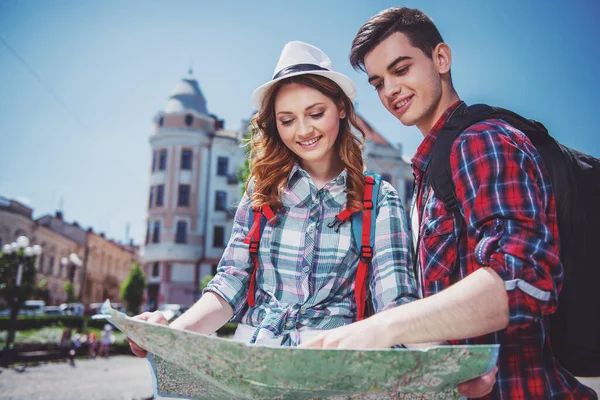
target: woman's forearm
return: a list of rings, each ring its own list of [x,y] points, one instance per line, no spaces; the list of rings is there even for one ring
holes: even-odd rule
[[[229,304],[220,296],[212,292],[206,292],[192,307],[173,322],[170,326],[175,329],[195,331],[199,333],[208,334],[213,333],[233,317],[233,310]]]

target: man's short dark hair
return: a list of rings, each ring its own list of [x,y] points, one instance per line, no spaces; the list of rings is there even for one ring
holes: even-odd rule
[[[393,7],[382,11],[367,21],[359,30],[353,41],[350,56],[350,64],[357,70],[359,69],[365,71],[364,64],[364,58],[371,51],[381,42],[394,33],[399,32],[405,34],[412,45],[422,50],[424,54],[431,58],[434,50],[438,44],[443,42],[442,37],[434,23],[426,14],[419,10],[405,7]]]

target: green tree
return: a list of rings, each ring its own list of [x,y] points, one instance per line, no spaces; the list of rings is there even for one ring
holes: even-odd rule
[[[33,293],[35,289],[35,283],[36,271],[35,267],[36,257],[25,257],[23,248],[19,250],[8,254],[0,252],[0,296],[6,303],[11,304],[15,296],[18,300],[17,309],[21,307],[24,301],[28,299]],[[19,264],[22,264],[21,284],[18,290],[15,286]]]
[[[201,292],[207,287],[209,282],[214,278],[214,276],[210,274],[208,274],[203,277],[200,283],[200,290]]]
[[[122,283],[120,294],[121,299],[125,302],[128,313],[134,314],[138,314],[143,300],[144,291],[146,287],[146,278],[144,273],[138,263],[134,263],[127,279]]]
[[[33,297],[36,299],[40,299],[45,301],[48,302],[48,279],[44,278],[43,278],[36,284],[33,293]]]
[[[246,183],[250,174],[250,147],[249,143],[250,139],[258,130],[258,126],[256,120],[257,115],[255,114],[250,120],[248,124],[248,131],[244,136],[243,141],[246,146],[246,159],[243,166],[239,167],[237,175],[238,180],[242,183],[241,190],[242,195],[245,193]]]
[[[66,282],[64,285],[64,289],[66,296],[66,301],[67,303],[71,303],[75,302],[76,299],[74,289],[72,282]]]
[[[246,183],[248,178],[250,174],[249,169],[249,160],[247,157],[243,165],[238,167],[238,171],[237,175],[238,181],[242,183],[241,188],[241,195],[243,196],[245,192],[246,188]]]
[[[18,312],[25,300],[29,298],[34,291],[35,287],[36,267],[35,269],[36,256],[25,256],[25,249],[20,249],[9,253],[0,252],[0,297],[11,306],[10,319],[11,322],[9,327],[2,354],[6,354],[7,360],[11,359],[9,355],[13,347],[15,336],[15,324]],[[19,287],[16,285],[19,266],[21,266],[21,278]]]

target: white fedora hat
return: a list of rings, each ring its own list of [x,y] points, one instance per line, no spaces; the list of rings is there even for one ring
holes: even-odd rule
[[[356,88],[352,81],[346,76],[333,70],[332,63],[328,56],[318,48],[309,44],[298,41],[294,41],[286,44],[283,49],[273,75],[272,80],[260,86],[253,92],[252,99],[253,105],[258,109],[260,109],[264,96],[268,89],[275,83],[283,79],[298,75],[311,74],[323,76],[335,82],[352,101],[356,94]]]

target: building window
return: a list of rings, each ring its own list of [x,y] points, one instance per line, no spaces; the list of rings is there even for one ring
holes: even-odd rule
[[[63,270],[64,266],[61,258],[58,263],[59,263],[58,273],[57,276],[62,278],[63,276]]]
[[[155,221],[154,224],[153,234],[152,241],[154,243],[160,243],[160,221]]]
[[[216,276],[218,268],[218,264],[213,264],[211,268],[211,274],[214,276]]]
[[[158,121],[159,128],[160,126],[161,128],[164,124],[164,117],[161,116]]]
[[[224,246],[224,230],[225,230],[223,226],[215,226],[213,232],[213,247],[219,248],[223,248]]]
[[[44,272],[44,255],[42,252],[39,257],[39,264],[38,269],[39,267],[39,272],[42,273]]]
[[[381,176],[382,180],[387,182],[390,183],[391,183],[392,178],[390,174],[384,173],[385,174],[381,174]]]
[[[166,169],[167,155],[167,150],[165,149],[161,150],[160,149],[159,158],[159,163],[158,168],[160,171],[164,171]]]
[[[152,208],[153,204],[154,187],[150,187],[149,200],[148,208]]]
[[[160,264],[158,262],[154,262],[152,266],[152,272],[151,276],[154,277],[158,277],[159,275],[159,270]]]
[[[156,188],[156,206],[164,206],[164,185],[157,185]]]
[[[190,201],[189,197],[190,193],[190,185],[184,184],[180,184],[179,186],[178,199],[178,206],[189,206]]]
[[[154,172],[156,171],[157,163],[157,151],[153,151],[152,158],[152,172]]]
[[[191,149],[183,149],[181,153],[181,157],[180,168],[182,170],[191,170],[192,162],[192,155],[193,153]]]
[[[54,256],[50,256],[48,267],[48,275],[52,275],[53,273],[55,257]]]
[[[175,242],[178,243],[186,243],[187,226],[187,222],[185,221],[178,221],[177,224],[176,234],[176,238]]]
[[[215,204],[215,211],[226,211],[227,205],[227,193],[224,191],[216,191]]]
[[[186,126],[191,126],[193,123],[193,116],[190,114],[186,114],[185,118],[185,122]]]
[[[228,158],[226,157],[218,157],[217,162],[217,175],[220,176],[227,176],[228,174]]]
[[[151,226],[151,222],[149,220],[147,227],[146,237],[145,240],[145,244],[148,244],[150,239]]]

